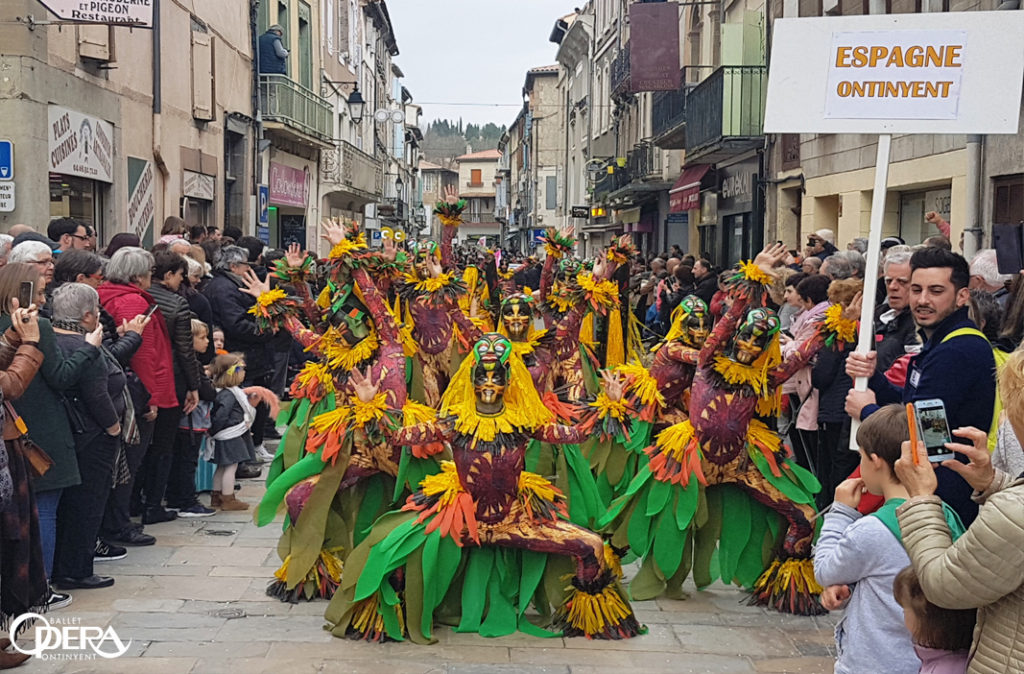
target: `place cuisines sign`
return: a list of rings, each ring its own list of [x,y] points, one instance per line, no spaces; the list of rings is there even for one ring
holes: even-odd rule
[[[783,19],[775,21],[765,118],[766,133],[1016,133],[1024,71],[1024,54],[1019,37],[1024,34],[1024,12],[996,11]]]
[[[39,0],[48,10],[60,18],[68,21],[117,25],[127,25],[151,29],[153,21],[153,0]]]

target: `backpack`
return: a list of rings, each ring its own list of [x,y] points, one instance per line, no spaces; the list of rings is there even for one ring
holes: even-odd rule
[[[1009,358],[1010,354],[992,345],[984,334],[976,328],[960,328],[949,333],[942,341],[942,344],[956,337],[968,335],[980,337],[990,344],[992,349],[996,367],[996,389],[994,409],[992,422],[988,434],[988,448],[990,453],[995,450],[1003,406],[999,392],[998,379],[1000,372]]]

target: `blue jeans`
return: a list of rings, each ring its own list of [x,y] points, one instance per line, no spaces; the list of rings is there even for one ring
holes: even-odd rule
[[[40,534],[43,552],[44,565],[47,577],[51,579],[55,548],[57,512],[63,489],[53,489],[35,493],[39,522]]]

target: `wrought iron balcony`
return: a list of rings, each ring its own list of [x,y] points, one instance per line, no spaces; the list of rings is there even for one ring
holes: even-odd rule
[[[261,74],[259,78],[260,84],[260,107],[264,121],[279,123],[306,136],[320,141],[329,142],[332,136],[332,125],[333,109],[330,102],[286,76],[277,74]]]
[[[691,83],[686,83],[684,74],[684,82],[678,90],[659,92],[655,92],[652,99],[652,132],[657,146],[664,149],[682,149],[685,144],[685,134],[687,98],[695,85]]]
[[[631,93],[630,80],[630,47],[628,42],[612,62],[610,68],[610,92],[612,97],[624,95]]]
[[[699,83],[687,96],[685,146],[688,161],[699,159],[704,163],[713,163],[762,143],[764,109],[768,69],[764,66],[725,66],[717,69],[706,79]]]
[[[614,172],[605,174],[596,182],[591,203],[601,203],[613,192],[629,184],[631,179],[628,169],[622,167],[614,166]]]
[[[648,141],[644,141],[635,145],[633,149],[627,155],[627,169],[630,176],[635,180],[642,180],[650,176],[656,176],[660,178],[662,173],[661,150]]]
[[[380,198],[383,193],[383,164],[370,155],[360,150],[348,142],[341,141],[339,151],[341,155],[341,162],[340,181],[343,185],[375,198]]]

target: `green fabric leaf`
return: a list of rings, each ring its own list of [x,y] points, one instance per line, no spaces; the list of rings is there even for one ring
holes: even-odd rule
[[[631,482],[627,490],[620,496],[613,501],[607,513],[599,520],[598,524],[599,528],[604,528],[616,518],[628,504],[632,502],[634,495],[641,491],[647,484],[648,482],[653,480],[649,467],[645,465]]]
[[[326,465],[306,504],[294,525],[291,540],[291,559],[287,571],[286,586],[291,589],[304,579],[317,560],[324,542],[327,516],[348,463],[340,461],[335,465]]]
[[[723,508],[723,522],[719,546],[720,574],[723,582],[731,583],[734,579],[740,556],[749,541],[751,530],[751,513],[749,497],[735,486],[726,484],[711,488],[721,492]]]
[[[619,483],[623,478],[630,453],[620,443],[611,443],[609,452],[605,467],[605,472],[610,483],[614,485]]]
[[[694,581],[698,589],[709,586],[718,576],[718,566],[711,563],[717,558],[716,549],[722,526],[722,501],[720,492],[714,489],[706,489],[704,493],[707,506],[707,519],[704,525],[698,528],[695,534],[693,566],[692,572]]]
[[[650,482],[650,488],[645,511],[648,516],[655,516],[661,513],[665,508],[670,499],[674,497],[676,491],[673,484],[655,479]]]
[[[764,541],[768,531],[766,515],[774,516],[774,512],[767,512],[767,508],[751,498],[750,503],[750,531],[747,543],[740,555],[735,569],[735,580],[744,588],[751,588],[766,567],[762,554]]]
[[[301,481],[325,471],[326,464],[316,455],[308,455],[284,472],[274,481],[273,485],[268,485],[257,509],[256,525],[265,526],[275,519],[277,512],[289,490]]]
[[[590,527],[604,510],[596,482],[587,462],[582,455],[578,445],[571,444],[562,446],[562,454],[570,476],[571,493],[566,495],[570,497],[570,515],[573,501],[577,504],[579,519],[571,518],[573,522],[585,527]]]
[[[682,588],[684,582],[692,569],[693,561],[693,550],[694,542],[693,529],[691,528],[686,530],[686,541],[682,553],[682,558],[676,573],[666,581],[665,596],[674,599],[686,599],[687,595]]]
[[[638,555],[646,556],[650,549],[650,531],[652,524],[652,518],[645,513],[649,494],[649,488],[642,491],[638,496],[638,504],[630,518],[628,528],[628,535],[630,546]]]
[[[488,603],[485,617],[478,633],[485,637],[497,637],[510,635],[518,629],[519,617],[512,599],[518,584],[509,572],[514,565],[518,571],[519,561],[510,563],[510,558],[516,558],[513,550],[498,547],[495,556],[495,565],[492,570],[487,588]],[[511,581],[512,590],[509,587],[509,581]]]
[[[537,591],[544,573],[547,561],[547,554],[524,549],[521,553],[521,571],[518,594],[519,601],[518,616],[522,618],[529,606],[531,599]]]
[[[643,454],[646,458],[646,454],[643,450],[651,445],[651,434],[653,427],[653,423],[649,422],[632,419],[629,439],[624,442],[623,445],[627,451],[636,454]]]
[[[701,487],[699,483],[695,478],[691,478],[687,486],[680,489],[675,510],[676,523],[679,530],[684,531],[688,528],[692,522],[697,509],[701,494]]]
[[[463,592],[462,601],[462,618],[455,632],[479,632],[483,620],[489,579],[494,561],[495,549],[490,547],[472,549],[469,554],[469,560],[465,573],[464,587],[473,589],[468,592]]]
[[[365,538],[371,526],[384,509],[384,492],[383,475],[377,474],[362,482],[365,487],[365,492],[359,504],[355,522],[355,528],[353,532],[354,542],[357,546]]]
[[[631,599],[635,601],[642,601],[655,598],[661,595],[665,589],[666,583],[652,557],[647,557],[643,562],[636,576],[630,581],[628,588]]]
[[[425,542],[422,532],[426,525],[416,523],[413,517],[396,526],[380,543],[373,544],[367,539],[360,547],[367,544],[371,545],[368,557],[358,577],[354,599],[358,601],[367,598],[375,592],[383,590],[387,576],[404,562],[406,555],[399,553],[412,551],[403,548],[403,543],[411,539],[419,543]]]
[[[680,530],[677,526],[675,515],[675,503],[671,502],[671,507],[662,511],[658,517],[653,545],[654,558],[664,578],[672,577],[679,567],[686,538],[686,530]]]
[[[784,467],[783,472],[787,470],[791,471],[801,485],[808,493],[815,494],[819,493],[823,487],[814,474],[807,470],[788,457],[783,463]]]
[[[528,442],[525,451],[524,466],[526,471],[537,473],[537,468],[540,457],[540,446],[541,444],[539,440],[531,438]]]
[[[429,583],[425,571],[424,558],[425,550],[421,546],[410,554],[405,565],[405,582],[404,601],[406,613],[405,620],[410,640],[415,643],[426,644],[435,641],[431,636],[432,618],[432,613],[426,610],[425,598],[426,592],[425,583]],[[429,535],[424,545],[430,541]]]
[[[772,474],[770,466],[764,456],[759,452],[752,454],[755,464],[766,480],[782,492],[788,498],[795,503],[804,504],[810,504],[814,502],[812,493],[806,491],[802,485],[794,482],[783,473],[782,477],[777,477]]]

